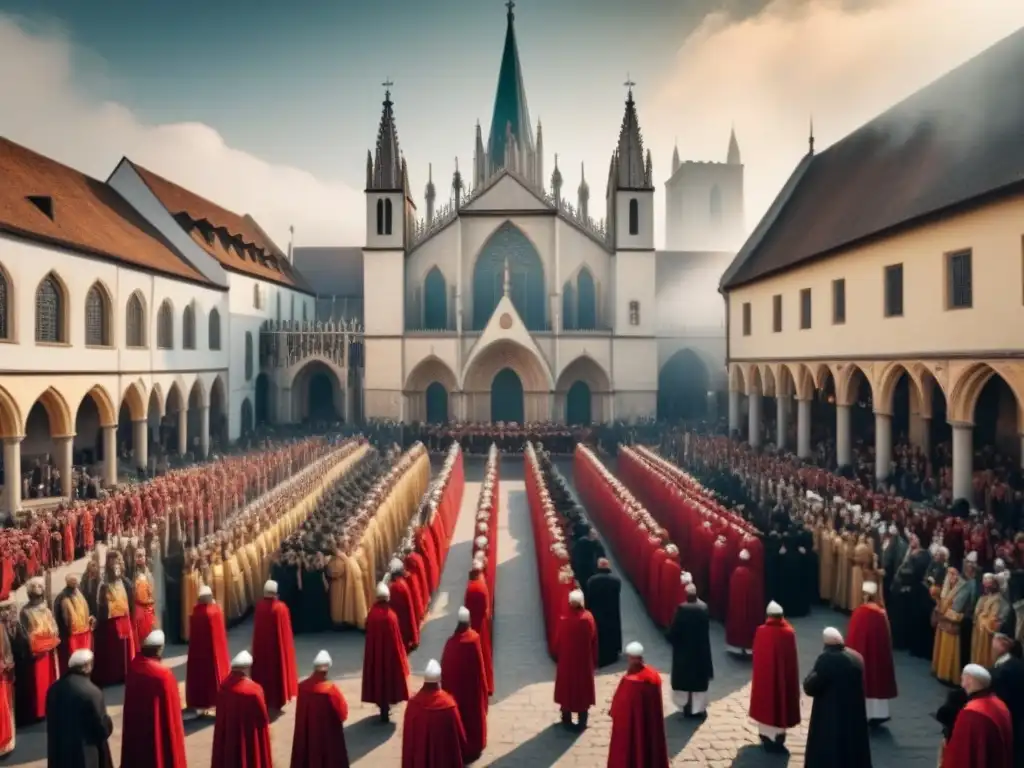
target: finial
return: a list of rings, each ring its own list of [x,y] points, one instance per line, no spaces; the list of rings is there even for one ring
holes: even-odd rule
[[[508,12],[507,14],[510,21],[514,16],[513,10],[515,6],[514,0],[508,0],[505,4]]]
[[[510,270],[508,257],[506,255],[504,262],[503,288],[504,296],[509,296],[511,288]]]
[[[815,141],[814,130],[813,115],[810,116],[809,133],[809,153],[813,155],[814,153],[814,147]]]
[[[585,182],[585,173],[584,164],[585,163],[581,162],[581,180]]]
[[[628,88],[628,99],[632,101],[632,89],[636,84],[630,77],[629,73],[627,73],[627,78],[623,85]]]
[[[388,102],[390,99],[390,90],[394,83],[390,78],[391,77],[386,77],[385,81],[382,84],[386,91],[385,98]]]
[[[432,163],[428,163],[428,183],[432,183]]]

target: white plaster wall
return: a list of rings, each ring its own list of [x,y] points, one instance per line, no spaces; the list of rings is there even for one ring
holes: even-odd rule
[[[510,211],[541,210],[548,210],[549,206],[538,198],[536,194],[526,188],[516,179],[509,175],[502,175],[492,186],[475,199],[465,206],[465,210],[474,212],[493,211],[506,213]]]
[[[654,243],[654,190],[650,191],[616,191],[616,209],[615,213],[616,225],[616,249],[654,249]],[[638,202],[638,231],[636,235],[631,235],[629,229],[629,216],[630,200],[635,198]]]
[[[656,253],[652,251],[619,251],[614,258],[615,278],[615,314],[614,331],[617,336],[654,336],[657,323],[656,292]],[[633,301],[638,301],[640,305],[639,325],[630,325],[629,304]]]
[[[729,260],[729,256],[723,256],[723,265],[677,273],[679,278],[668,285],[662,284],[657,286],[656,303],[656,328],[658,335],[717,335],[725,337],[725,301],[717,289],[723,271]]]
[[[725,349],[725,339],[724,335],[704,336],[695,335],[675,337],[661,337],[657,338],[658,364],[659,373],[673,356],[684,349],[688,349],[695,353],[704,365],[708,373],[709,388],[713,390],[726,390],[728,383]]]
[[[365,197],[366,201],[366,245],[371,248],[404,248],[405,201],[402,193],[387,193],[367,192]],[[386,234],[378,235],[377,230],[376,204],[378,199],[383,200],[390,200],[392,204],[392,230],[390,235]]]
[[[610,336],[598,337],[564,336],[559,338],[558,345],[558,364],[555,377],[556,384],[568,367],[578,358],[582,356],[588,356],[598,365],[608,378],[610,383],[613,383],[611,362],[612,352],[612,340]]]
[[[666,250],[709,251],[713,250],[736,251],[742,246],[745,235],[743,174],[745,166],[703,162],[684,162],[666,185]],[[721,217],[719,224],[714,223],[711,216],[711,191],[717,185],[720,191]]]
[[[657,345],[654,339],[638,339],[618,338],[613,341],[612,359],[613,385],[615,392],[615,418],[631,420],[656,416],[657,394],[658,356]]]
[[[365,342],[366,365],[364,377],[365,416],[369,418],[382,418],[401,419],[403,415],[402,410],[403,368],[403,341],[400,337],[378,338],[367,336]]]
[[[363,254],[364,310],[364,325],[367,336],[401,336],[404,331],[404,314],[403,287],[405,279],[405,256],[403,251],[385,251],[365,250]]]

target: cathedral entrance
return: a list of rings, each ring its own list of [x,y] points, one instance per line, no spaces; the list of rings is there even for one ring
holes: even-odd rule
[[[494,377],[491,387],[491,422],[515,422],[520,424],[524,422],[524,392],[522,382],[516,372],[510,368],[503,368]]]
[[[335,422],[340,420],[334,401],[334,387],[329,374],[323,371],[316,371],[310,377],[308,387],[308,418],[312,421],[316,422],[320,421]]]
[[[432,424],[445,424],[448,420],[448,393],[443,384],[435,381],[430,384],[425,391],[426,407],[426,422]]]
[[[591,389],[584,381],[576,381],[570,388],[566,396],[566,422],[570,425],[587,425],[592,422],[591,403]]]
[[[707,414],[707,394],[709,390],[709,377],[707,369],[700,357],[690,349],[681,349],[668,360],[659,373],[658,386],[657,416],[659,420],[674,422],[690,419],[704,418]]]

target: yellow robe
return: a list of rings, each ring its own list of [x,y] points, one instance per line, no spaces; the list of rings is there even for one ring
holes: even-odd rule
[[[832,537],[828,528],[823,523],[816,527],[816,546],[819,557],[819,596],[823,601],[831,602],[832,596],[832,586],[834,581],[833,566],[833,554]]]
[[[852,561],[851,578],[847,608],[852,611],[859,607],[863,601],[863,582],[870,579],[873,573],[872,568],[874,557],[872,543],[861,541],[854,546],[852,553],[853,557]]]
[[[213,583],[210,586],[214,593],[214,597],[218,605],[222,606],[226,616],[227,606],[227,593],[225,579],[225,570],[222,562],[216,562],[212,569],[212,579]]]
[[[971,652],[971,662],[989,668],[993,666],[992,639],[994,633],[998,631],[1001,624],[1005,617],[1005,612],[1006,603],[1000,594],[987,594],[980,597],[976,603],[972,633]]]
[[[198,601],[198,593],[202,583],[202,578],[198,569],[194,568],[188,570],[184,575],[182,580],[181,605],[182,616],[181,631],[184,640],[188,642],[190,629],[190,622],[192,611]]]
[[[951,588],[944,588],[936,607],[937,620],[932,659],[932,671],[939,680],[952,684],[959,684],[962,669],[960,647],[960,638],[962,615],[953,610],[956,599],[966,584],[959,579],[957,584]]]

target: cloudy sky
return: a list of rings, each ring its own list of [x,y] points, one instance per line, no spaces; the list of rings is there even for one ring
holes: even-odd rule
[[[475,121],[488,127],[506,23],[502,0],[340,2],[336,0],[124,2],[120,0],[0,0],[0,134],[104,179],[124,155],[234,210],[252,213],[283,246],[293,223],[298,245],[361,244],[364,224],[362,193],[366,150],[374,144],[384,80],[393,79],[398,127],[415,195],[421,196],[430,162],[442,199],[456,159],[471,163]],[[596,189],[602,189],[620,123],[626,75],[637,82],[635,93],[645,139],[653,151],[656,183],[665,182],[675,140],[684,160],[724,160],[730,126],[735,125],[746,167],[747,225],[751,229],[806,148],[808,117],[812,112],[821,149],[902,98],[1024,24],[1024,4],[1018,0],[627,0],[522,0],[516,6],[516,27],[531,116],[543,120],[547,170],[557,152],[571,198],[583,162]],[[663,238],[662,192],[658,191],[658,242]]]

